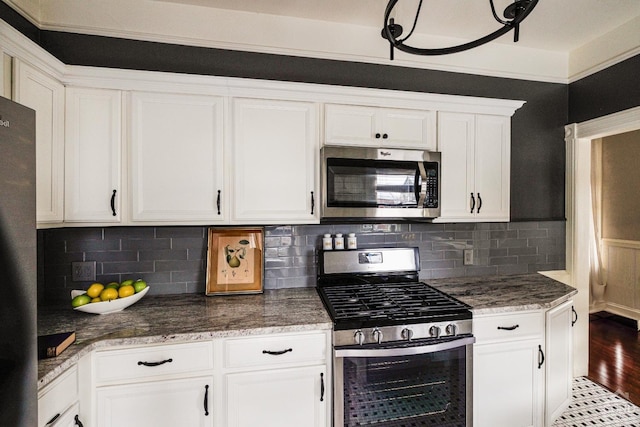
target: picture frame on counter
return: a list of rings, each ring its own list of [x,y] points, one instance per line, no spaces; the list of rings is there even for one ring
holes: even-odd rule
[[[206,296],[259,293],[263,293],[263,279],[264,229],[257,227],[249,228],[209,228],[208,233],[207,267],[206,272]]]

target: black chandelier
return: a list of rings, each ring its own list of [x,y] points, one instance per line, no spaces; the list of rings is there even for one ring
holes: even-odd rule
[[[384,25],[381,33],[382,37],[388,40],[390,44],[390,59],[394,60],[394,47],[407,53],[419,55],[426,55],[430,56],[451,54],[474,48],[491,41],[514,29],[514,42],[517,42],[519,38],[519,25],[531,12],[537,4],[539,0],[516,0],[505,9],[503,13],[505,20],[501,19],[496,12],[493,0],[489,0],[492,13],[495,20],[503,26],[495,31],[474,41],[450,47],[429,49],[412,47],[403,43],[413,34],[421,9],[423,0],[419,2],[412,28],[407,36],[403,38],[399,38],[402,34],[403,30],[402,26],[394,22],[394,18],[390,18],[391,12],[399,0],[390,0],[386,8],[384,18]]]

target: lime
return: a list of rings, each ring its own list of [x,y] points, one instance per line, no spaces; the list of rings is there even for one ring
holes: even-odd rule
[[[113,300],[118,298],[118,290],[117,290],[113,288],[105,288],[100,294],[100,299],[103,301],[108,301]]]
[[[137,293],[141,291],[147,287],[147,282],[141,279],[137,279],[133,284],[133,287],[135,291],[135,293]]]
[[[90,285],[86,292],[86,293],[89,297],[94,298],[99,296],[101,291],[104,289],[104,285],[100,283],[92,283],[94,284]]]
[[[134,287],[131,285],[124,285],[119,288],[118,293],[118,297],[120,298],[124,298],[133,295],[135,292]]]
[[[134,282],[134,280],[132,279],[126,279],[120,283],[120,286],[132,285]]]
[[[104,287],[107,288],[111,288],[118,289],[120,286],[121,285],[117,282],[110,282]]]
[[[79,307],[86,304],[90,303],[91,299],[86,293],[84,294],[78,295],[71,300],[72,307]]]

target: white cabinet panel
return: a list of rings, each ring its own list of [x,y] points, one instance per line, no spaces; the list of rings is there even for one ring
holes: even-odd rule
[[[502,116],[480,115],[444,112],[438,114],[438,150],[442,153],[441,216],[437,221],[509,221],[510,217],[510,118]]]
[[[542,340],[524,340],[504,343],[498,343],[483,345],[475,344],[474,349],[474,399],[473,408],[474,426],[487,427],[528,427],[541,426],[542,419],[543,381],[543,368],[538,368],[539,362],[539,346]]]
[[[185,426],[194,427],[200,427],[213,426],[212,403],[212,392],[213,376],[204,376],[203,377],[189,378],[104,387],[98,387],[96,394],[97,409],[96,416],[98,427],[138,427],[142,426],[165,427]]]
[[[332,145],[343,145],[396,148],[408,148],[424,150],[436,150],[436,126],[435,119],[436,115],[434,111],[391,108],[369,107],[353,105],[343,105],[327,104],[325,108],[325,144]]]
[[[65,221],[76,222],[120,222],[122,191],[121,178],[122,174],[121,102],[121,91],[109,90],[78,88],[66,88],[66,132],[65,155]]]
[[[284,369],[275,369],[253,372],[230,374],[226,376],[227,394],[226,392],[227,427],[279,426],[286,427],[323,427],[327,425],[326,416],[326,394],[330,390],[322,382],[327,378],[323,366],[313,366]]]
[[[131,97],[131,121],[130,174],[132,201],[132,221],[137,222],[199,222],[213,223],[225,220],[225,195],[223,189],[223,99],[219,97],[146,93],[135,92]]]
[[[14,62],[14,100],[36,111],[36,218],[38,223],[56,223],[63,221],[64,173],[64,86],[60,82],[39,70],[16,58]]]
[[[545,425],[550,426],[567,408],[571,402],[572,396],[573,362],[573,301],[570,300],[546,312],[546,327],[545,336],[546,358],[545,362],[546,368],[545,386],[546,390],[545,411]]]
[[[68,409],[75,407],[77,415],[78,387],[78,375],[77,368],[73,366],[63,373],[50,384],[38,393],[38,427],[43,427],[53,420],[59,421],[57,425],[64,426],[64,422],[60,418],[62,414],[68,412]]]
[[[316,188],[319,150],[318,145],[317,108],[314,103],[271,100],[247,99],[233,99],[233,136],[230,150],[232,154],[232,182],[233,206],[232,221],[248,223],[310,223],[318,221],[318,192]]]

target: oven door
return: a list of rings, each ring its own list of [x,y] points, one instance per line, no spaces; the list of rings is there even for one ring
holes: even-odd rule
[[[418,426],[467,427],[472,425],[472,348],[475,338],[471,336],[431,339],[389,346],[371,348],[352,346],[334,349],[335,377],[335,426],[354,426],[373,425],[383,427]]]

